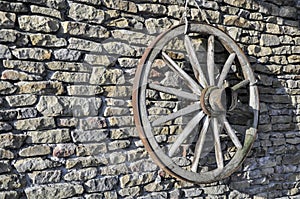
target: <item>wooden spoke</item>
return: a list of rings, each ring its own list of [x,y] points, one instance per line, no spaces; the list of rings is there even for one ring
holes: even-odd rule
[[[216,160],[218,168],[222,168],[224,167],[223,156],[221,147],[220,138],[220,130],[218,125],[218,121],[217,118],[213,118],[212,120],[213,126],[214,142],[215,146],[215,152]]]
[[[236,56],[236,54],[235,53],[231,53],[226,61],[221,73],[219,79],[217,86],[220,88],[222,86],[223,82],[227,76],[228,73]]]
[[[173,71],[177,72],[182,79],[184,79],[192,90],[195,93],[200,95],[202,90],[200,86],[183,70],[177,65],[175,61],[174,61],[164,52],[162,52],[164,59],[168,65]]]
[[[166,93],[176,95],[178,97],[179,97],[195,101],[197,101],[199,100],[199,96],[195,94],[186,92],[178,89],[167,87],[166,87],[159,85],[151,83],[148,84],[149,88]]]
[[[200,158],[204,144],[205,139],[206,137],[206,133],[207,133],[210,121],[211,120],[209,116],[206,116],[203,126],[201,130],[200,135],[197,141],[195,149],[195,153],[191,169],[191,171],[196,172],[197,172],[198,165],[200,160]]]
[[[200,112],[190,120],[182,132],[178,137],[171,147],[169,151],[169,156],[172,157],[178,148],[186,139],[190,134],[196,126],[201,120],[205,115],[203,111]]]
[[[208,39],[208,43],[207,56],[207,63],[209,79],[210,86],[214,86],[215,84],[214,70],[215,66],[214,57],[214,35],[210,35]]]
[[[154,127],[171,120],[181,116],[186,115],[193,112],[201,109],[200,102],[197,102],[184,108],[179,110],[179,111],[169,114],[170,115],[163,116],[159,118],[152,122],[152,126]]]
[[[207,87],[208,86],[205,75],[204,74],[201,67],[199,62],[197,58],[197,56],[195,50],[192,45],[192,41],[191,41],[189,36],[187,35],[185,35],[185,45],[190,61],[191,64],[195,75],[197,79],[203,88]]]
[[[249,84],[251,82],[247,79],[245,80],[244,80],[237,84],[232,87],[232,90],[235,91],[241,88],[242,87],[243,87]]]
[[[237,136],[236,135],[235,131],[231,126],[226,118],[223,119],[223,120],[225,127],[226,131],[234,144],[238,149],[241,149],[242,147],[242,145],[239,140]]]

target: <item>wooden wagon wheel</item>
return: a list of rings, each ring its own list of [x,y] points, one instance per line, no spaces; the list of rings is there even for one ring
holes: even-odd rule
[[[251,148],[256,136],[258,119],[259,105],[258,89],[255,85],[256,81],[247,58],[235,42],[224,32],[210,25],[193,23],[188,26],[187,33],[184,24],[176,26],[161,34],[147,49],[142,58],[137,70],[134,83],[133,98],[133,107],[136,126],[140,137],[147,150],[156,163],[165,171],[171,175],[184,180],[195,183],[205,183],[217,181],[231,175],[241,164]],[[152,104],[160,104],[159,100],[175,105],[182,104],[180,100],[187,101],[186,107],[176,109],[156,108],[153,114]],[[236,131],[237,125],[233,121],[237,119],[240,107],[249,116],[245,127]],[[171,132],[171,125],[178,127],[178,117],[183,121],[186,116],[188,118],[186,122],[182,122],[181,130]],[[216,67],[222,58],[216,57],[221,48],[224,55],[228,55],[220,67]],[[163,83],[176,76],[183,81],[178,85],[170,80],[168,84]],[[202,160],[206,145],[211,145],[214,150],[204,153],[210,153]],[[182,43],[183,48],[174,50],[170,47],[175,42]],[[195,48],[197,45],[206,50],[203,57]],[[228,157],[224,154],[231,150],[234,152]],[[160,97],[165,95],[172,96],[168,99]],[[199,42],[198,37],[201,37],[201,46]],[[237,98],[247,98],[241,101]],[[223,147],[223,140],[227,140]],[[158,97],[154,98],[155,92]],[[160,141],[159,137],[165,138]],[[190,90],[185,90],[184,86]],[[205,166],[206,162],[210,166]]]

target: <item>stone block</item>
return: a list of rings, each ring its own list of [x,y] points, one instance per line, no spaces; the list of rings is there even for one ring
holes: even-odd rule
[[[77,130],[75,130],[71,132],[72,136],[73,142],[78,143],[87,143],[92,142],[96,143],[103,142],[108,136],[108,134],[107,130],[93,130],[89,131],[85,130],[86,131]]]
[[[0,198],[6,199],[7,197],[7,199],[12,198],[18,198],[19,197],[19,193],[18,195],[17,191],[1,191],[0,194]]]
[[[130,144],[130,141],[128,140],[119,140],[117,141],[113,141],[108,143],[108,149],[109,151],[113,151],[115,150],[127,148]]]
[[[58,50],[54,50],[54,58],[58,60],[65,61],[78,61],[82,53],[80,51],[67,49],[60,49]]]
[[[5,98],[8,103],[10,107],[15,107],[30,106],[36,103],[37,99],[37,96],[35,95],[28,94],[24,94],[22,95],[16,95],[8,96]]]
[[[0,59],[11,59],[12,56],[10,50],[7,46],[0,44]]]
[[[57,122],[58,127],[77,127],[78,125],[78,120],[79,122],[78,118],[59,118],[58,117]]]
[[[49,155],[51,152],[50,147],[46,145],[33,145],[35,146],[31,146],[24,148],[21,149],[18,154],[20,155],[18,156],[25,157],[31,157],[38,156]]]
[[[153,171],[152,173],[135,173],[127,175],[120,177],[120,184],[121,188],[130,187],[132,187],[147,184],[154,181],[156,177],[156,175]]]
[[[35,130],[50,129],[55,127],[56,126],[55,123],[54,118],[48,117],[37,117],[39,118],[34,118],[19,120],[14,123],[15,128],[18,130]]]
[[[35,109],[37,108],[20,108],[18,109],[17,110],[17,119],[25,119],[37,117],[38,113],[39,112]]]
[[[77,148],[76,149],[76,155],[79,156],[92,156],[104,154],[108,151],[107,150],[106,143],[98,143],[90,144],[86,143],[84,144],[79,144]]]
[[[91,70],[91,66],[89,66],[83,63],[65,62],[56,61],[52,61],[47,63],[46,64],[47,68],[54,71],[66,71],[83,72],[90,72]]]
[[[225,15],[224,22],[225,25],[232,26],[232,25],[235,26],[243,28],[250,28],[251,24],[248,20],[242,17],[241,17],[234,15]]]
[[[87,21],[95,23],[100,24],[104,21],[105,17],[105,15],[104,11],[95,8],[95,7],[83,4],[75,3],[71,3],[70,6],[69,10],[69,14],[68,16],[76,21]]]
[[[26,188],[25,191],[27,198],[45,199],[62,198],[69,198],[83,193],[84,189],[82,185],[75,184],[69,183],[58,183],[56,184],[35,186]]]
[[[150,18],[145,20],[145,25],[148,32],[150,34],[160,33],[166,30],[174,25],[177,25],[178,23],[177,21],[170,19],[169,20],[166,16],[165,18]]]
[[[163,5],[159,4],[155,4],[143,3],[145,4],[141,3],[143,4],[137,4],[138,10],[139,12],[143,13],[160,14],[165,14],[163,15],[167,14],[167,7]]]
[[[17,89],[18,88],[9,82],[7,81],[0,81],[0,94],[5,95],[14,93]]]
[[[138,187],[135,187],[125,188],[118,191],[118,194],[122,196],[123,197],[129,196],[131,197],[135,197],[139,195],[141,190],[141,188],[137,186]]]
[[[10,133],[6,133],[4,134],[0,134],[0,144],[1,148],[7,148],[16,149],[20,148],[23,144],[26,138],[26,136],[24,135],[17,135]]]
[[[63,20],[62,19],[62,15],[60,11],[56,9],[43,7],[38,6],[34,5],[31,5],[30,7],[30,11],[35,14],[40,14],[45,15],[59,19]]]
[[[42,80],[42,77],[40,76],[28,74],[24,72],[20,72],[15,70],[6,70],[2,72],[1,79],[5,80],[20,81],[28,81],[26,80],[30,81],[37,80]]]
[[[104,176],[115,176],[124,174],[128,174],[129,170],[126,164],[124,162],[123,164],[111,165],[104,167],[103,166],[100,170],[100,174]]]
[[[90,25],[85,23],[77,22],[65,21],[67,22],[62,22],[62,26],[64,33],[71,34],[69,35],[74,35],[79,37],[90,38],[104,39],[109,37],[109,33],[107,29],[101,26],[97,25]]]
[[[14,164],[13,162],[14,167],[16,168],[18,172],[28,172],[32,171],[41,170],[52,168],[60,165],[60,163],[51,161],[47,159],[43,159],[39,157],[37,158],[30,158],[17,160]]]
[[[24,187],[25,183],[25,181],[24,176],[13,174],[9,174],[5,175],[0,175],[0,190],[13,190],[18,189]]]
[[[5,1],[1,1],[0,4],[0,10],[6,11],[9,12],[18,12],[23,13],[28,12],[28,9],[26,5],[22,3],[18,2],[11,2]]]
[[[297,15],[297,9],[296,7],[286,6],[281,6],[279,9],[279,16],[287,18],[290,18],[295,19]]]
[[[29,178],[32,180],[33,184],[41,184],[56,183],[60,182],[61,178],[61,170],[51,170],[47,171],[35,171],[31,173],[28,173]]]
[[[58,38],[57,36],[48,34],[29,34],[30,40],[33,46],[51,47],[62,47],[67,46],[67,42],[66,39],[62,38]]]
[[[121,29],[123,30],[114,30],[111,32],[113,37],[113,38],[127,41],[130,44],[146,45],[147,46],[151,44],[151,43],[154,39],[154,37],[140,32],[136,32],[128,30]]]
[[[111,153],[109,157],[109,161],[110,165],[124,163],[126,160],[126,154],[125,154],[122,152],[113,152],[115,153]]]
[[[107,92],[107,97],[113,97],[117,98],[119,97],[124,99],[125,98],[131,98],[132,94],[131,95],[132,91],[132,87],[130,86],[107,86],[103,87],[105,92]]]
[[[4,173],[8,173],[11,172],[12,168],[9,161],[0,161],[0,174]]]
[[[102,87],[98,86],[82,85],[71,85],[73,86],[68,86],[67,89],[68,94],[72,96],[93,96],[98,95],[103,93],[103,91]]]
[[[45,72],[45,64],[42,62],[25,61],[15,60],[4,60],[3,63],[4,67],[7,68],[13,69],[17,69],[22,71],[31,73],[41,75]]]
[[[253,56],[263,57],[269,55],[273,54],[272,53],[272,49],[269,47],[263,47],[256,45],[249,45],[248,47],[248,51],[249,55],[255,55]]]
[[[25,141],[28,143],[32,143],[36,144],[41,143],[41,144],[46,143],[44,144],[55,143],[62,143],[69,142],[71,139],[69,129],[50,129],[52,130],[40,131],[32,131],[28,132],[28,139]]]
[[[49,60],[51,57],[51,52],[52,51],[41,48],[19,48],[12,50],[12,53],[16,58],[24,60],[29,59],[37,60],[40,61]]]
[[[112,66],[114,65],[116,61],[116,57],[112,56],[104,55],[99,55],[87,54],[85,57],[84,61],[89,64],[94,66],[98,65],[96,66],[103,66],[107,67]]]
[[[110,84],[124,84],[125,82],[125,78],[122,70],[118,69],[107,69],[104,67],[93,67],[92,74],[90,79],[90,83],[93,84],[101,85]]]
[[[105,0],[103,1],[103,5],[104,5],[109,8],[118,10],[125,11],[133,13],[137,13],[137,8],[136,3],[128,1],[122,0]]]
[[[71,143],[69,144],[57,144],[56,146],[53,150],[53,156],[56,157],[60,158],[69,157],[73,155],[74,155],[76,146],[76,145]]]
[[[16,18],[16,14],[7,12],[4,12],[0,11],[0,27],[3,28],[13,28],[15,24]]]
[[[115,177],[105,177],[98,179],[94,179],[90,180],[85,183],[85,188],[88,193],[99,192],[109,191],[113,190],[116,186],[118,182],[118,179]]]
[[[280,44],[280,41],[278,36],[276,35],[266,34],[262,34],[260,40],[260,45],[263,46],[276,46]]]
[[[101,53],[102,51],[102,47],[101,43],[99,43],[87,40],[75,38],[73,37],[68,40],[69,43],[68,48],[71,49],[86,51],[90,52],[94,52]]]
[[[85,168],[87,169],[71,170],[65,174],[64,179],[66,181],[85,181],[95,178],[97,174],[97,169],[95,168]]]
[[[47,32],[45,33],[55,32],[59,29],[60,25],[59,21],[53,18],[41,16],[34,15],[30,16],[23,15],[23,16],[18,17],[18,22],[21,29],[25,31],[34,32]]]
[[[292,55],[288,57],[288,63],[293,64],[295,64],[300,63],[300,56],[298,55]]]
[[[67,72],[57,71],[51,76],[51,80],[55,80],[70,83],[85,83],[89,82],[90,78],[90,74],[86,73],[74,72]]]
[[[67,159],[66,164],[66,169],[70,169],[76,167],[78,170],[78,168],[95,167],[106,165],[108,164],[108,160],[105,157],[101,156],[88,156],[86,157],[82,157]]]
[[[0,148],[0,159],[4,160],[7,159],[9,160],[14,159],[15,156],[14,153],[9,150],[7,150]]]

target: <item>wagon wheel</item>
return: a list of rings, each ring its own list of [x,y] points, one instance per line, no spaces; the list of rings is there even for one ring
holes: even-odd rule
[[[147,49],[143,56],[136,72],[133,94],[133,107],[136,126],[140,137],[147,150],[156,163],[165,171],[171,175],[184,180],[195,183],[206,183],[220,180],[232,174],[242,163],[251,148],[256,136],[258,119],[259,101],[255,78],[246,57],[236,43],[226,34],[222,31],[209,25],[191,23],[186,33],[184,25],[178,25],[161,34]],[[228,57],[220,64],[222,58],[217,58],[219,50]],[[241,117],[246,116],[245,124],[236,123],[236,119]],[[172,45],[176,42],[180,47],[180,41],[183,47],[173,50]],[[196,48],[205,49],[202,53]]]

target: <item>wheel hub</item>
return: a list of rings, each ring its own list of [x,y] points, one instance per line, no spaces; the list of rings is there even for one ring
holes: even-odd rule
[[[237,103],[237,94],[229,88],[220,88],[215,86],[211,86],[204,89],[202,92],[200,99],[201,106],[203,111],[208,115],[213,116],[217,116],[221,114],[226,114],[226,112],[234,109]]]

